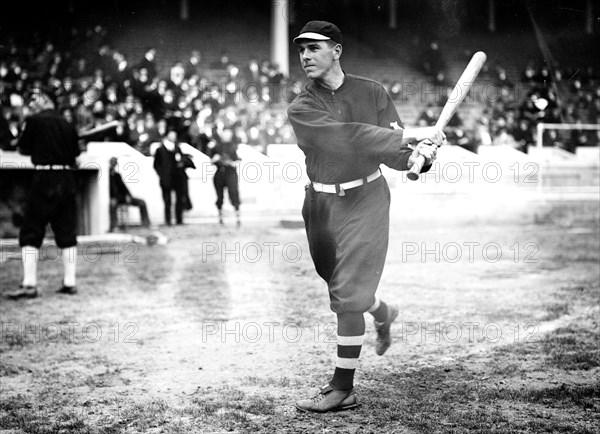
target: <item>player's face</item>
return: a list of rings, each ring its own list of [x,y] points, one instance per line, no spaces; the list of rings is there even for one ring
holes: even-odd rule
[[[326,41],[317,41],[308,40],[299,42],[298,50],[302,67],[308,77],[312,79],[323,79],[332,69],[341,52],[341,47],[339,44],[332,46]]]

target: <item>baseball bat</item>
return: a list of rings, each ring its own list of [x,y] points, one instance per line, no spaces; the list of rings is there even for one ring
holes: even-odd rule
[[[79,138],[84,138],[92,135],[118,126],[122,124],[122,122],[120,121],[114,120],[98,126],[90,129],[86,130],[79,131]]]
[[[466,96],[470,89],[487,58],[486,54],[482,51],[479,51],[474,54],[457,82],[436,123],[436,127],[444,129]],[[407,177],[411,180],[418,180],[423,166],[425,162],[425,158],[420,154],[416,161],[408,172]]]

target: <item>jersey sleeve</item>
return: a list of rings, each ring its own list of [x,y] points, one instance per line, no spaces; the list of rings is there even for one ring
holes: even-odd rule
[[[378,123],[381,127],[394,128],[404,128],[403,124],[398,114],[393,101],[388,92],[382,86],[375,87],[375,99],[377,101],[378,115]],[[393,155],[386,155],[381,162],[390,168],[401,171],[408,170],[408,160],[413,151],[409,146],[403,145],[399,152]],[[426,172],[430,169],[431,165],[423,167],[422,172]]]
[[[340,122],[328,111],[306,97],[300,97],[288,107],[288,118],[298,139],[300,147],[309,150],[316,150],[326,152],[331,154],[344,156],[357,154],[380,159],[381,160],[394,157],[402,150],[402,130],[395,130],[378,126],[355,122]]]

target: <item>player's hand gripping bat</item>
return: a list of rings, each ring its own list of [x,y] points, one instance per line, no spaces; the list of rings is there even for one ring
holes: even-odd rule
[[[469,91],[483,65],[486,60],[486,54],[482,51],[478,51],[473,56],[455,86],[436,123],[436,127],[441,129],[445,128],[448,123]],[[420,154],[417,159],[407,174],[408,179],[413,180],[418,180],[423,166],[425,162],[425,158]]]

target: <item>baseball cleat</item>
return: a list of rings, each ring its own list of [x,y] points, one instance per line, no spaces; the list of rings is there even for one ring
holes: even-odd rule
[[[67,286],[63,285],[63,286],[55,292],[62,294],[73,295],[77,294],[77,288],[74,286]]]
[[[376,331],[377,335],[376,344],[376,354],[381,356],[386,352],[391,345],[391,341],[390,328],[392,323],[394,322],[398,315],[399,311],[398,307],[393,305],[389,305],[388,320],[380,325],[375,324]]]
[[[357,401],[354,389],[348,391],[334,390],[331,385],[324,386],[315,397],[297,401],[295,406],[298,410],[306,412],[313,412],[322,413],[332,411],[338,411],[345,410],[357,407]]]
[[[20,285],[18,289],[11,291],[7,292],[5,295],[7,298],[15,300],[21,298],[36,298],[38,295],[37,287],[33,286],[26,286]]]

